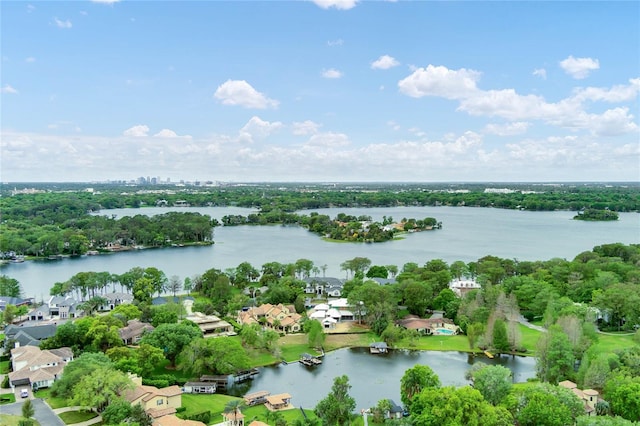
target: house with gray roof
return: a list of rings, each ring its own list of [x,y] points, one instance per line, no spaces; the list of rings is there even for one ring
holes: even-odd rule
[[[15,347],[30,346],[39,346],[40,342],[45,339],[54,336],[57,328],[55,324],[36,325],[32,326],[16,325],[11,324],[5,328],[5,348],[10,349]]]
[[[341,297],[344,285],[343,281],[337,278],[329,277],[311,277],[302,279],[306,283],[305,290],[305,294],[313,294],[319,297]]]

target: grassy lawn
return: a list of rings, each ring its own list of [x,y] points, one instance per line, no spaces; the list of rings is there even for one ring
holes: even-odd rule
[[[258,406],[248,407],[241,410],[245,416],[245,425],[255,420],[261,421],[270,424],[267,420],[267,415],[269,412],[264,405],[256,405]],[[304,419],[304,416],[299,408],[296,408],[288,410],[280,411],[287,424],[291,424],[299,419]],[[308,418],[317,418],[313,410],[305,409],[304,412]]]
[[[212,411],[212,423],[216,423],[222,418],[217,416],[224,411],[224,408],[227,403],[232,400],[238,400],[239,398],[220,394],[182,394],[182,405],[187,410],[180,414],[181,418],[206,411]]]
[[[59,416],[67,425],[72,424],[83,422],[89,420],[98,416],[98,414],[92,411],[70,411],[68,412],[60,413]]]
[[[12,393],[8,394],[4,394],[2,395],[0,400],[0,404],[7,404],[15,402],[15,395]]]
[[[20,420],[23,419],[21,416],[17,416],[5,414],[0,414],[0,425],[7,426],[18,426]],[[34,426],[40,426],[39,422],[32,418]]]
[[[36,398],[40,398],[45,399],[48,404],[54,409],[60,408],[68,406],[67,402],[64,398],[54,397],[50,396],[50,389],[43,389],[35,391],[34,395]]]
[[[616,350],[625,348],[632,347],[637,344],[633,341],[633,335],[612,335],[598,334],[598,341],[595,345],[598,351],[605,352],[612,352]]]
[[[6,374],[10,372],[10,365],[11,365],[10,361],[0,361],[0,374]]]

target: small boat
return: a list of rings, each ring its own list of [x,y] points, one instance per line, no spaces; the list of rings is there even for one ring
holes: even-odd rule
[[[488,358],[493,359],[494,357],[494,355],[488,351],[484,351],[484,353]]]

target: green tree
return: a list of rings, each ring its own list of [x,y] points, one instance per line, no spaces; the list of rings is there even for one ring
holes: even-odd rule
[[[19,281],[4,274],[0,275],[0,296],[13,297],[21,297],[21,289]]]
[[[480,323],[473,323],[468,326],[466,332],[470,350],[475,350],[478,339],[483,335],[484,331],[484,324]]]
[[[185,347],[180,356],[180,368],[190,374],[198,376],[204,374],[230,374],[250,368],[251,363],[250,359],[240,342],[234,339],[220,338],[218,339],[197,339],[193,340]]]
[[[573,348],[569,339],[559,326],[554,325],[545,333],[540,337],[537,343],[537,351],[536,366],[537,376],[543,381],[555,384],[562,380],[571,378],[573,376],[574,360]]]
[[[202,333],[198,327],[184,322],[173,324],[162,324],[152,332],[145,334],[142,338],[141,343],[147,344],[163,350],[165,356],[170,362],[172,367],[175,367],[177,357],[187,345],[188,345],[195,339],[202,337]]]
[[[608,380],[604,390],[605,396],[609,402],[613,413],[626,419],[635,421],[640,419],[640,377],[635,377],[625,376],[621,374],[620,373]]]
[[[35,411],[31,399],[27,399],[22,405],[21,409],[22,415],[25,419],[29,419],[34,416]]]
[[[115,425],[119,424],[125,420],[130,417],[132,408],[130,403],[127,400],[119,399],[112,402],[101,414],[103,421],[108,425]]]
[[[325,340],[326,336],[322,325],[319,321],[315,320],[305,320],[303,328],[304,332],[308,335],[308,343],[309,347],[316,348],[321,348]]]
[[[584,414],[584,406],[581,400],[570,390],[557,386],[544,383],[534,386],[525,388],[518,400],[518,409],[515,416],[519,425],[524,426],[556,426],[573,425],[578,416]]]
[[[401,379],[400,388],[401,399],[403,404],[411,411],[412,399],[424,389],[429,388],[439,388],[441,384],[439,378],[428,365],[416,365],[413,367],[406,370]]]
[[[351,387],[347,375],[343,375],[335,378],[332,388],[331,393],[317,404],[314,410],[315,414],[322,420],[323,425],[345,425],[350,424],[352,413],[356,406],[355,399],[348,394]]]
[[[106,369],[113,368],[113,363],[104,353],[97,353],[85,352],[78,357],[72,362],[65,366],[64,373],[59,379],[55,381],[51,388],[51,395],[67,399],[72,399],[75,385],[85,376],[88,376],[91,372],[101,368]]]
[[[3,312],[3,316],[2,316],[4,324],[12,324],[17,315],[18,309],[19,308],[14,305],[10,304],[7,304]]]
[[[411,416],[412,424],[416,426],[456,426],[460,425],[471,426],[505,426],[513,424],[513,419],[510,413],[502,407],[495,407],[485,401],[479,391],[467,386],[462,388],[446,387],[437,389],[433,388],[427,388],[423,390],[414,398],[411,408]]]
[[[473,385],[483,396],[487,401],[494,405],[499,404],[510,392],[512,388],[512,373],[510,369],[499,365],[495,366],[488,366],[475,370],[472,375]]]
[[[493,330],[493,337],[492,346],[498,353],[502,353],[509,352],[510,346],[506,325],[504,321],[500,319],[496,319],[494,323]]]
[[[124,373],[109,367],[99,367],[83,377],[73,386],[72,397],[70,401],[73,405],[87,406],[95,408],[99,412],[103,411],[110,403],[118,400],[125,390],[133,388],[134,384]]]

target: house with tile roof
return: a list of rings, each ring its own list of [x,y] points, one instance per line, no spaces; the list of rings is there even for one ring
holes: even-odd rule
[[[295,333],[300,332],[302,316],[296,312],[294,306],[281,304],[276,305],[268,304],[264,304],[257,307],[250,308],[244,311],[238,311],[237,322],[242,325],[247,324],[256,324],[265,325],[277,331],[287,333]]]
[[[163,388],[158,388],[153,386],[143,385],[137,385],[136,387],[125,392],[124,398],[133,405],[140,404],[148,415],[155,419],[176,413],[176,409],[182,405],[182,390],[176,385]]]
[[[580,390],[577,386],[577,384],[568,380],[564,380],[566,381],[559,382],[558,386],[571,390],[579,399],[583,402],[585,411],[585,415],[590,416],[597,416],[596,408],[596,404],[600,401],[599,394],[596,390],[592,389]]]
[[[318,297],[341,297],[344,285],[343,281],[337,278],[329,277],[311,277],[302,279],[306,283],[305,290],[305,294],[312,294]]]
[[[400,326],[407,329],[415,330],[424,335],[433,335],[444,334],[451,335],[459,333],[459,328],[451,319],[445,318],[420,318],[414,315],[407,315],[406,317],[400,320],[396,321],[396,325]]]
[[[233,327],[229,322],[225,321],[214,315],[208,315],[198,312],[194,312],[193,314],[186,317],[186,319],[191,321],[198,325],[203,334],[204,337],[220,336],[228,336],[236,334]]]
[[[67,363],[73,361],[73,353],[70,348],[61,348],[49,350],[42,350],[36,346],[21,346],[11,350],[11,361],[13,371],[8,375],[9,379],[9,383],[12,388],[19,386],[29,385],[33,390],[37,389],[49,387],[57,380],[61,377],[63,370]]]

